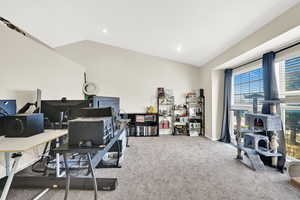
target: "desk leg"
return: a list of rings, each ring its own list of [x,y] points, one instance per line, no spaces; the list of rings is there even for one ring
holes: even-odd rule
[[[67,157],[66,153],[63,154],[65,166],[66,176],[66,182],[65,195],[64,200],[67,200],[68,198],[69,191],[70,187],[70,173],[68,165]]]
[[[9,176],[11,173],[11,164],[10,166],[11,153],[9,152],[5,152],[5,162],[6,176]]]
[[[56,177],[60,177],[60,156],[57,152],[56,155]],[[59,138],[57,138],[56,141],[56,147],[59,147]]]
[[[88,155],[89,165],[91,173],[93,178],[94,184],[94,190],[95,194],[94,195],[94,199],[97,200],[97,191],[98,193],[97,181],[94,170],[92,163],[92,161],[90,153],[86,154]]]
[[[119,140],[117,140],[117,146],[118,150],[117,155],[118,159],[117,157],[116,167],[119,168],[120,168],[119,163],[120,159],[121,149]]]
[[[130,134],[129,130],[130,132],[129,128],[126,128],[126,147],[130,147],[129,142],[129,135]]]
[[[14,160],[12,168],[10,172],[7,180],[2,193],[1,198],[0,200],[5,200],[8,194],[12,181],[14,176],[17,171],[18,165],[19,165],[19,161],[21,157],[21,154],[17,154],[13,155],[13,157]]]

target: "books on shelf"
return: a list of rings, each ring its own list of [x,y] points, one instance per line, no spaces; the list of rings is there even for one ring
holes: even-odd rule
[[[156,120],[156,115],[154,114],[150,114],[148,115],[136,115],[136,122],[141,123],[151,122],[155,122]]]
[[[159,127],[158,117],[158,113],[128,113],[121,115],[124,119],[130,119],[130,122],[128,127],[129,135],[130,136],[159,136],[159,130],[158,125]]]
[[[147,122],[155,122],[156,120],[156,115],[145,115],[144,117],[144,121]]]
[[[153,136],[157,135],[157,126],[136,126],[136,136]]]
[[[146,122],[145,121],[144,115],[136,115],[136,122],[142,123]]]

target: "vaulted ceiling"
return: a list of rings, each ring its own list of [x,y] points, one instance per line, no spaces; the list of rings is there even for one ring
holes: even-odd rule
[[[84,40],[91,40],[147,54],[194,65],[201,66],[274,19],[293,6],[300,2],[300,0],[197,0],[121,0],[47,0],[40,1],[34,0],[21,1],[17,0],[1,0],[0,15],[52,47],[56,47]]]

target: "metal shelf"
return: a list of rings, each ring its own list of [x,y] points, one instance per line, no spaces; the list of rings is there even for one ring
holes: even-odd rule
[[[198,132],[199,135],[205,135],[204,131],[205,129],[205,124],[204,126],[205,120],[205,118],[204,113],[205,115],[204,108],[205,110],[204,104],[205,100],[204,97],[188,96],[186,96],[186,102],[188,110],[188,120],[189,118],[188,126],[188,130],[192,132]],[[200,124],[200,127],[196,128],[192,128],[191,129],[190,124],[195,123]],[[195,116],[189,116],[192,114],[198,114]]]

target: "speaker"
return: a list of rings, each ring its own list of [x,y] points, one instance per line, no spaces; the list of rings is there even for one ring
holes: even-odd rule
[[[201,97],[204,97],[204,89],[200,89],[199,94],[200,92],[199,96]]]
[[[3,132],[6,137],[28,137],[44,132],[44,118],[42,113],[37,113],[39,114],[20,114],[8,116],[4,118],[4,125]]]
[[[4,135],[4,118],[1,118],[0,116],[0,136]]]

